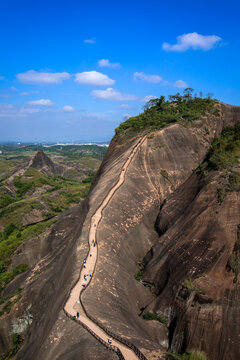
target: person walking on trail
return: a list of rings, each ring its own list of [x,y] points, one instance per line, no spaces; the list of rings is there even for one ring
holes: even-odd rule
[[[79,312],[77,312],[77,318],[79,318]]]
[[[94,242],[94,248],[97,244],[97,241]]]
[[[90,256],[91,258],[92,254],[90,251]]]
[[[112,345],[112,338],[109,338],[108,341],[109,345]]]
[[[89,276],[92,277],[92,273],[90,272]]]

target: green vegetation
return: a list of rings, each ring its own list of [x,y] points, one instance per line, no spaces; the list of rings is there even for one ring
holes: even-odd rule
[[[183,285],[183,287],[187,289],[191,292],[195,291],[198,295],[199,294],[205,295],[206,293],[205,289],[196,287],[194,284],[194,280],[196,279],[190,278],[189,279],[185,279],[185,280],[182,285]],[[198,278],[203,276],[205,275],[200,274],[200,275],[196,277]]]
[[[140,270],[136,273],[135,278],[137,281],[141,281],[144,271],[144,266],[142,262],[139,262],[138,265]]]
[[[13,334],[12,335],[12,346],[8,352],[1,356],[0,360],[7,360],[14,359],[12,358],[16,355],[20,348],[23,342],[23,339],[19,334],[15,333]]]
[[[121,124],[115,130],[116,135],[122,134],[128,138],[136,134],[145,130],[156,130],[178,122],[182,123],[186,123],[201,119],[204,114],[208,113],[218,115],[218,111],[214,106],[218,100],[208,98],[194,97],[192,95],[194,89],[188,88],[184,90],[183,95],[178,94],[169,96],[167,101],[164,96],[155,99],[151,99],[144,107],[144,112],[135,117],[131,117]]]
[[[15,202],[16,200],[16,199],[7,194],[3,194],[2,196],[1,194],[0,201],[0,208],[3,208]]]
[[[136,273],[135,278],[137,281],[141,281],[143,274],[144,271],[142,270],[140,270]]]
[[[231,169],[230,169],[222,175],[223,180],[221,185],[217,190],[218,202],[221,203],[222,203],[228,192],[239,191],[240,191],[240,173],[237,172]]]
[[[21,264],[19,265],[11,271],[2,271],[0,274],[0,295],[2,291],[5,288],[7,284],[13,280],[16,276],[28,270],[28,265],[26,264]]]
[[[91,171],[86,179],[81,182],[73,179],[66,178],[59,176],[48,176],[33,168],[29,168],[21,178],[19,177],[14,180],[14,184],[17,190],[15,198],[7,194],[0,195],[0,225],[6,226],[9,222],[13,222],[16,226],[21,226],[23,216],[30,213],[34,209],[41,210],[44,218],[47,219],[54,216],[67,209],[73,204],[78,203],[87,196],[93,179],[95,175],[95,172]],[[35,196],[35,191],[40,190],[45,186],[39,195]]]
[[[93,180],[96,174],[95,172],[90,172],[87,178],[82,181],[82,183],[88,183],[86,184],[91,183],[92,183]]]
[[[6,297],[0,298],[0,305],[4,304],[1,308],[0,312],[0,316],[4,314],[5,313],[9,313],[13,305],[19,301],[22,296],[21,293],[23,289],[21,288],[15,291],[15,292],[10,295]]]
[[[166,359],[177,360],[209,360],[209,359],[204,352],[200,351],[192,351],[190,352],[186,352],[183,354],[173,353],[172,355],[171,353],[167,354]]]
[[[238,276],[240,272],[240,224],[238,224],[237,233],[237,240],[234,247],[233,253],[230,257],[228,261],[228,265],[233,272],[234,272],[235,276],[233,280],[234,283],[236,283],[238,279]]]
[[[0,271],[0,295],[8,284],[18,275],[28,270],[27,264],[21,264],[9,271],[12,255],[22,243],[31,239],[45,232],[53,223],[57,221],[57,215],[63,211],[68,209],[71,205],[78,203],[87,196],[93,179],[97,170],[106,151],[106,147],[102,147],[93,145],[85,146],[54,146],[46,149],[41,146],[30,145],[22,146],[16,146],[2,145],[1,149],[3,153],[0,156]],[[32,167],[28,168],[23,174],[14,178],[12,183],[8,183],[8,179],[7,172],[18,165],[18,169],[21,169],[21,161],[23,171],[30,160],[26,156],[32,155],[36,150],[46,150],[47,153],[55,156],[55,163],[61,165],[61,169],[65,168],[66,177],[55,175],[48,175]],[[0,315],[10,310],[14,303],[20,299],[22,294],[18,293],[7,299],[0,298]]]
[[[233,127],[228,127],[224,128],[220,136],[214,139],[211,145],[205,161],[202,168],[209,170],[211,169],[216,170],[228,169],[234,165],[238,164],[240,155],[240,122]]]
[[[221,171],[221,178],[220,185],[217,189],[218,202],[222,203],[228,192],[240,191],[240,175],[239,170],[235,169],[239,167],[240,151],[240,123],[238,123],[233,127],[228,127],[224,128],[220,136],[214,139],[211,145],[208,153],[203,163],[197,168],[197,172],[201,173],[206,176],[209,170]]]
[[[168,323],[167,322],[167,320],[163,318],[159,315],[155,313],[147,312],[149,313],[147,313],[142,316],[144,320],[155,320],[160,322],[164,324]]]
[[[0,294],[8,283],[12,281],[16,276],[28,270],[28,266],[25,264],[21,264],[11,271],[6,270],[10,263],[11,256],[21,243],[37,236],[44,232],[48,228],[56,221],[54,219],[39,223],[25,227],[19,228],[11,223],[0,233]]]

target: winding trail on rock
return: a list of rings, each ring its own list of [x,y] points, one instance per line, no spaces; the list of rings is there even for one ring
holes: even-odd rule
[[[96,242],[96,233],[100,222],[102,218],[102,212],[109,202],[117,190],[124,182],[127,169],[138,149],[146,139],[147,135],[145,135],[134,147],[123,166],[117,182],[106,196],[101,204],[91,218],[91,221],[88,240],[90,249],[85,263],[85,267],[83,267],[78,280],[74,287],[72,289],[69,297],[64,307],[64,311],[71,317],[76,317],[78,312],[78,319],[86,328],[89,331],[109,348],[108,340],[110,336],[99,326],[87,316],[80,299],[82,293],[89,284],[93,276],[97,261],[98,251],[98,246]],[[113,338],[112,341],[112,347],[118,348],[126,360],[138,360],[139,358],[132,349]],[[121,334],[119,334],[120,338]]]

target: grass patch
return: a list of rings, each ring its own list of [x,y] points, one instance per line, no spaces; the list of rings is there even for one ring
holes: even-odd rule
[[[122,134],[124,138],[128,138],[147,129],[150,130],[157,130],[172,124],[181,122],[182,123],[188,123],[202,118],[207,112],[218,116],[218,111],[214,106],[217,101],[209,98],[193,97],[192,95],[193,89],[188,88],[184,90],[183,95],[179,93],[169,96],[167,101],[164,96],[156,99],[152,99],[144,106],[144,112],[135,117],[131,117],[119,125],[115,130],[116,135]]]
[[[0,292],[5,288],[7,284],[11,282],[16,276],[28,270],[28,266],[25,264],[21,264],[11,271],[6,271],[7,266],[10,264],[12,255],[21,244],[21,243],[37,236],[44,232],[48,228],[56,221],[53,219],[47,221],[21,228],[14,226],[14,224],[9,224],[5,230],[0,233],[1,237],[0,238]]]
[[[28,270],[29,269],[27,264],[21,264],[19,265],[11,271],[2,271],[0,274],[0,295],[2,291],[7,285],[9,283],[18,275]]]
[[[240,224],[238,224],[237,231],[237,240],[234,246],[233,254],[230,257],[227,264],[228,266],[232,271],[235,275],[233,281],[235,283],[237,282],[239,273],[240,271]]]
[[[186,352],[183,354],[179,354],[175,352],[176,353],[170,353],[166,355],[166,360],[209,360],[209,359],[204,352],[200,351],[192,351],[190,352]]]
[[[12,346],[9,350],[9,351],[5,353],[5,354],[1,356],[0,360],[9,360],[13,358],[16,355],[20,348],[23,342],[23,339],[19,334],[15,333],[13,334],[12,335]]]
[[[155,320],[164,324],[168,323],[167,322],[167,320],[163,318],[159,315],[155,313],[153,313],[149,312],[145,314],[141,317],[145,320]]]
[[[240,151],[240,123],[238,123],[233,127],[228,127],[224,128],[220,136],[215,138],[212,143],[209,150],[205,160],[202,164],[200,170],[219,170],[228,169],[235,165],[239,163]],[[232,179],[232,183],[236,180]]]
[[[195,291],[198,295],[199,294],[205,295],[206,293],[205,289],[196,287],[194,284],[194,280],[196,279],[190,278],[189,279],[185,279],[185,280],[182,285],[183,287],[187,289],[191,292]],[[202,277],[205,275],[201,274],[196,278]]]
[[[135,278],[137,281],[141,281],[143,274],[144,271],[142,270],[140,270],[136,273]]]
[[[5,313],[9,313],[13,305],[17,303],[21,298],[22,297],[21,293],[23,289],[21,288],[20,288],[17,290],[12,294],[6,297],[2,298],[0,298],[0,304],[4,304],[0,312],[0,316],[4,314]]]

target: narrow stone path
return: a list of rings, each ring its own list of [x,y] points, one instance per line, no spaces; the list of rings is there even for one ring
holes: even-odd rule
[[[78,312],[78,319],[104,341],[108,344],[109,335],[96,324],[96,323],[89,319],[85,313],[80,301],[80,297],[81,293],[90,282],[94,273],[97,260],[98,250],[98,246],[96,240],[96,235],[97,229],[102,217],[102,212],[109,202],[116,191],[124,182],[127,169],[133,158],[137,150],[147,137],[145,135],[134,147],[123,166],[117,182],[104,199],[102,203],[91,218],[91,223],[89,233],[89,245],[90,249],[87,257],[85,260],[85,264],[81,271],[79,279],[75,286],[72,289],[69,297],[65,305],[64,310],[71,316],[77,317]],[[128,347],[116,340],[112,338],[112,345],[116,346],[122,353],[126,360],[139,360],[138,356]]]

